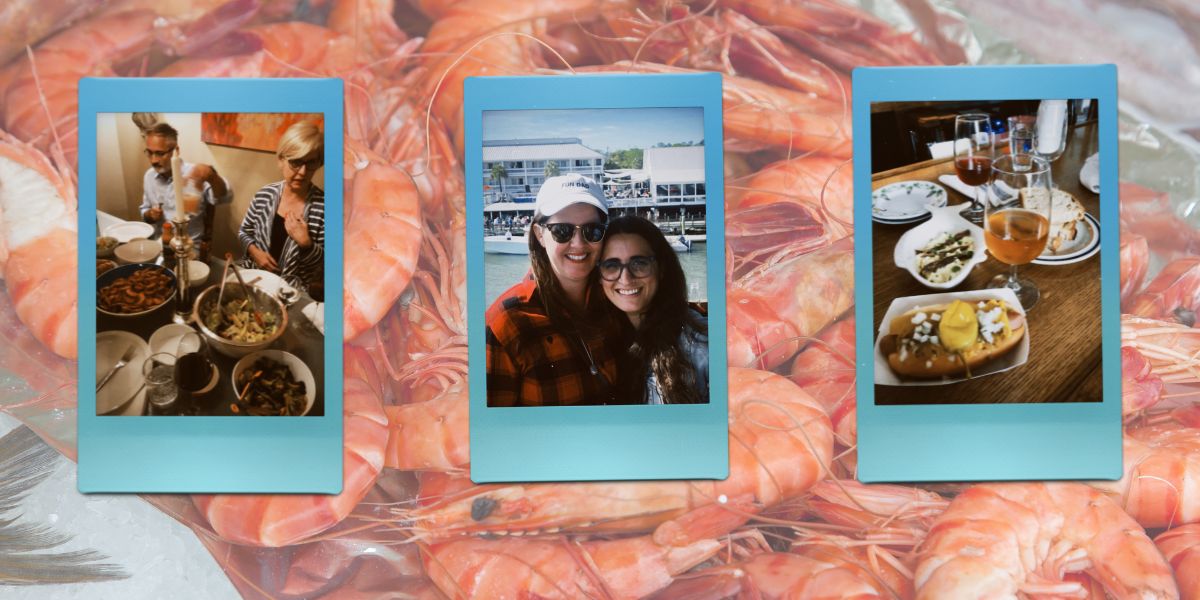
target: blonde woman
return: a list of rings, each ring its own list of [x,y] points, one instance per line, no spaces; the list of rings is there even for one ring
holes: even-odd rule
[[[324,192],[312,183],[313,176],[323,165],[324,148],[323,132],[312,123],[305,121],[291,126],[280,139],[277,156],[284,180],[263,187],[253,198],[238,234],[245,254],[238,265],[247,268],[257,268],[277,273],[290,285],[303,290],[323,275],[324,241]]]

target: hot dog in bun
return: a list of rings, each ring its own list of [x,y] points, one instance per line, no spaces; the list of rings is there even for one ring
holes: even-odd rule
[[[938,378],[966,373],[1014,349],[1025,333],[1024,316],[1003,300],[962,301],[956,300],[951,303],[920,307],[893,319],[889,335],[883,338],[880,348],[892,370],[903,376],[918,378]]]

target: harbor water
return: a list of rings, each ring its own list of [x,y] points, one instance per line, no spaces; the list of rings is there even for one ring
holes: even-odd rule
[[[529,258],[525,255],[513,255],[485,253],[485,264],[486,282],[485,286],[486,304],[489,308],[502,293],[520,281],[529,271]],[[689,301],[706,302],[708,298],[706,264],[706,244],[702,242],[694,242],[692,252],[677,252],[689,287]]]

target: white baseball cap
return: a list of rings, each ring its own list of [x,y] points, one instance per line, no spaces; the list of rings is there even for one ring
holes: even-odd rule
[[[548,178],[542,185],[536,197],[536,210],[546,217],[553,215],[572,204],[579,203],[586,203],[597,207],[607,215],[608,207],[600,184],[593,179],[577,173],[571,173],[566,175]]]

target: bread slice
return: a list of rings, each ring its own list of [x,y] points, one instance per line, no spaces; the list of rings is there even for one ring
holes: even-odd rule
[[[1085,211],[1082,205],[1069,193],[1056,189],[1051,190],[1052,194],[1047,194],[1045,188],[1021,188],[1020,193],[1021,204],[1024,208],[1038,212],[1044,215],[1048,204],[1051,212],[1050,235],[1048,246],[1051,251],[1056,251],[1065,243],[1074,239],[1076,234],[1076,224],[1084,219]]]

